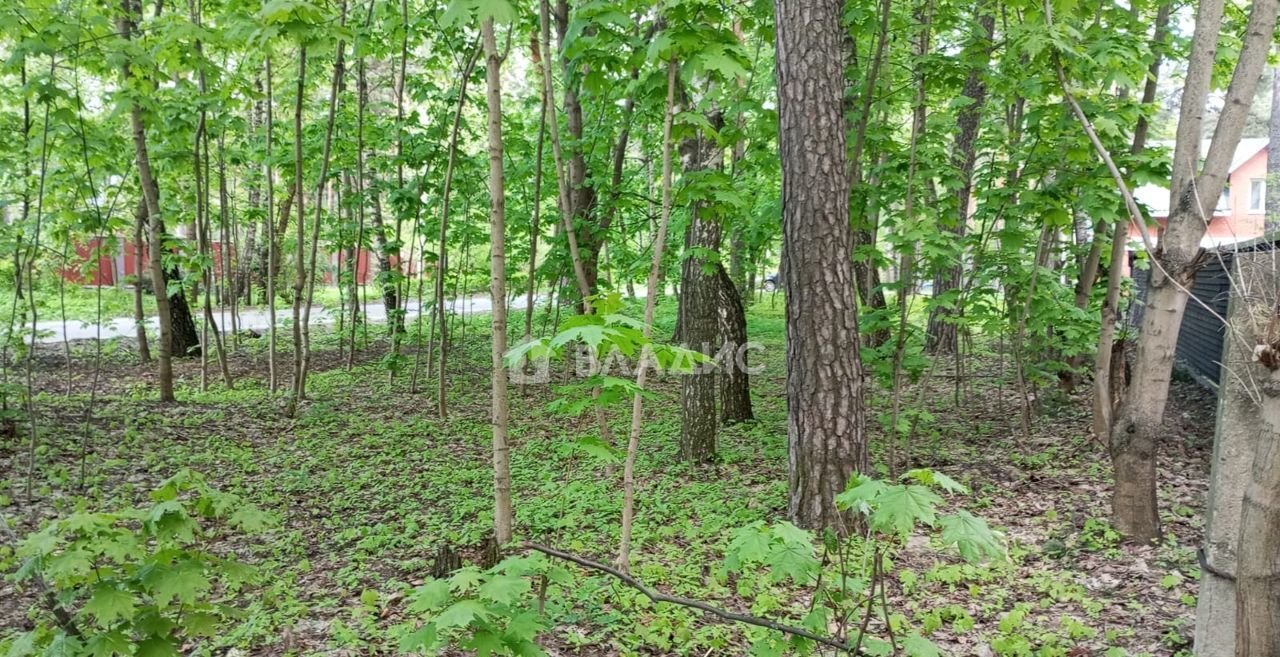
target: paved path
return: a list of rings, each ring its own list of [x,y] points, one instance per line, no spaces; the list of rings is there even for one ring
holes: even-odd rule
[[[489,295],[474,295],[449,301],[448,308],[451,312],[462,314],[488,313],[492,308]],[[266,308],[254,307],[239,310],[237,325],[240,330],[266,331],[271,326]],[[100,338],[131,337],[136,335],[135,320],[131,317],[111,319],[100,326]],[[65,338],[71,340],[93,339],[99,337],[99,327],[93,322],[67,320],[65,327]],[[39,321],[36,326],[40,332],[37,341],[43,343],[61,342],[64,338],[63,322],[59,320]],[[336,324],[338,309],[313,304],[309,322],[311,326]],[[385,322],[387,318],[384,303],[370,301],[367,307],[367,318],[373,322]],[[230,326],[230,310],[226,308],[214,309],[215,320],[219,327],[224,329]],[[279,326],[291,318],[291,306],[281,305],[277,309],[277,319]],[[510,310],[523,310],[525,306],[525,295],[519,295],[509,305]],[[417,301],[408,301],[407,316],[411,318],[418,315],[419,307]],[[153,317],[145,322],[151,334],[158,332],[158,321]],[[193,307],[198,323],[203,317],[203,311]],[[536,302],[546,298],[540,295]]]

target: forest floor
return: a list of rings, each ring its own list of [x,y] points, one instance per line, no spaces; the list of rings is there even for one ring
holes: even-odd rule
[[[441,544],[455,546],[467,561],[477,560],[491,521],[492,474],[490,457],[487,336],[474,317],[450,355],[447,418],[437,417],[433,381],[411,394],[409,370],[391,376],[382,364],[387,344],[375,341],[359,352],[350,373],[333,334],[319,335],[309,398],[296,420],[282,417],[283,397],[265,391],[266,358],[260,341],[245,341],[230,360],[237,389],[225,389],[213,367],[208,392],[199,392],[199,359],[180,361],[178,404],[152,402],[153,365],[140,364],[124,344],[108,344],[96,377],[92,343],[75,343],[70,374],[60,345],[40,349],[36,359],[39,437],[33,501],[26,501],[27,439],[25,427],[0,439],[0,511],[17,521],[20,535],[80,505],[106,509],[141,503],[156,484],[186,467],[279,517],[279,527],[234,547],[267,575],[240,630],[219,639],[236,655],[329,654],[397,654],[397,628],[410,620],[404,592],[425,580]],[[999,361],[988,355],[971,368],[961,405],[954,401],[954,380],[936,372],[925,395],[913,386],[903,398],[930,411],[913,448],[914,465],[934,469],[968,484],[973,494],[948,500],[985,519],[1007,537],[1009,560],[967,564],[923,532],[895,557],[888,608],[950,655],[1189,655],[1214,411],[1212,394],[1188,382],[1175,383],[1162,442],[1160,504],[1168,537],[1157,547],[1124,545],[1107,523],[1110,471],[1106,451],[1089,436],[1087,392],[1042,400],[1028,436],[1023,434],[1014,388],[1001,382]],[[750,311],[750,337],[762,343],[764,371],[751,379],[757,421],[721,431],[716,465],[692,470],[677,458],[679,380],[662,376],[645,410],[633,574],[665,591],[749,612],[753,604],[714,576],[736,527],[785,518],[787,459],[782,308],[759,304]],[[606,475],[602,461],[576,439],[596,433],[592,417],[568,418],[549,409],[558,386],[512,388],[512,465],[518,536],[608,562],[616,548],[621,497],[620,468]],[[684,608],[648,604],[607,577],[578,571],[579,583],[559,592],[557,624],[538,641],[553,656],[746,654],[741,629]],[[0,637],[31,627],[35,597],[6,578],[0,582]],[[794,620],[803,615],[804,591],[785,589],[772,614]],[[874,456],[882,455],[877,421],[889,406],[884,392],[869,400]],[[0,572],[11,573],[18,565],[10,550],[0,546]],[[613,410],[614,435],[626,436],[627,412]],[[671,330],[673,309],[662,307],[658,333]],[[97,388],[87,434],[84,414],[95,380]],[[283,346],[282,369],[291,361]]]

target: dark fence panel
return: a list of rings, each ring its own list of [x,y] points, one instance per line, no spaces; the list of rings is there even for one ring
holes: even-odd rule
[[[1182,369],[1194,375],[1198,381],[1215,387],[1221,382],[1221,361],[1226,330],[1221,318],[1226,317],[1231,288],[1230,274],[1235,253],[1239,251],[1270,250],[1275,247],[1274,236],[1271,240],[1256,240],[1213,250],[1207,254],[1207,262],[1197,273],[1190,290],[1194,298],[1190,299],[1182,322],[1175,354],[1176,363]],[[1140,326],[1145,309],[1145,301],[1150,271],[1133,269],[1135,296],[1127,314],[1128,323],[1135,332]]]

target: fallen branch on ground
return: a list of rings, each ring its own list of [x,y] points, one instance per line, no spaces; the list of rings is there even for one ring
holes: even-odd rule
[[[586,567],[612,576],[640,592],[654,602],[664,602],[701,610],[724,619],[766,628],[811,640],[823,645],[845,652],[851,652],[855,649],[849,643],[816,634],[805,629],[783,624],[764,618],[728,611],[697,600],[664,594],[651,589],[625,572],[611,566],[538,544],[525,542],[521,546],[525,548],[536,551]]]

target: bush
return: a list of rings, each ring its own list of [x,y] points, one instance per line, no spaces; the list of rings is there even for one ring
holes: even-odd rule
[[[36,593],[37,605],[31,610],[35,629],[0,642],[0,654],[19,657],[36,653],[81,656],[194,654],[203,643],[224,635],[239,614],[239,605],[246,586],[256,580],[253,567],[210,549],[233,532],[256,533],[268,527],[268,516],[235,496],[212,489],[199,474],[185,470],[166,481],[151,495],[152,505],[115,512],[79,512],[54,521],[21,541],[16,554],[23,564],[11,578]]]

